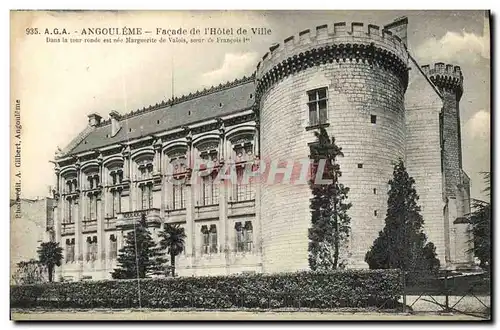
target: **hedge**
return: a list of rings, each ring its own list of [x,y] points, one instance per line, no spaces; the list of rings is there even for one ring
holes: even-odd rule
[[[140,286],[141,308],[191,308],[214,309],[239,308],[257,308],[268,309],[288,307],[323,308],[354,307],[389,307],[394,306],[402,293],[401,277],[399,270],[341,270],[329,272],[308,272],[199,277],[160,278],[152,279],[91,281],[52,283],[18,286],[11,286],[11,308],[32,308],[36,307],[61,309],[70,308],[139,308],[139,294],[138,283]]]

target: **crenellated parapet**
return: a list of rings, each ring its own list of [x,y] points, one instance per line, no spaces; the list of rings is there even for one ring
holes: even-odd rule
[[[460,67],[440,62],[439,63],[435,63],[433,67],[429,65],[424,65],[421,67],[424,72],[430,79],[441,91],[445,91],[455,93],[458,99],[460,99],[463,93],[463,76]]]
[[[344,22],[318,26],[313,30],[305,30],[294,36],[287,37],[282,44],[276,44],[270,47],[270,51],[266,53],[258,64],[256,73],[257,83],[257,97],[275,83],[287,76],[311,67],[323,64],[337,62],[348,62],[365,63],[378,66],[391,71],[397,75],[406,89],[408,81],[408,72],[407,68],[408,58],[406,46],[398,36],[393,35],[391,31],[382,29],[378,26],[370,24],[366,26],[362,23],[354,22],[349,25]]]

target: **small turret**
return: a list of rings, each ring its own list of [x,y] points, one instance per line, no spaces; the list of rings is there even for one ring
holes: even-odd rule
[[[460,67],[449,64],[439,62],[434,64],[432,68],[428,65],[421,66],[424,72],[438,88],[442,92],[446,92],[455,94],[458,102],[463,94],[463,76]]]

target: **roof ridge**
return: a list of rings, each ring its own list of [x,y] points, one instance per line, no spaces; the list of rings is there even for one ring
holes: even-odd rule
[[[255,79],[255,71],[249,77],[245,75],[232,81],[227,81],[216,86],[212,86],[208,88],[204,88],[203,90],[197,90],[196,92],[192,92],[187,95],[183,95],[179,97],[174,97],[166,101],[145,107],[127,113],[123,115],[122,114],[120,119],[127,119],[146,113],[164,108],[170,106],[181,103],[220,91],[224,90],[244,84],[251,81]],[[102,120],[98,127],[107,125],[111,123],[110,119],[109,119],[103,121]]]
[[[79,145],[94,129],[94,127],[88,126],[86,126],[85,129],[80,132],[64,149],[60,150],[56,156],[56,158],[60,158],[65,156],[71,153],[71,151]]]

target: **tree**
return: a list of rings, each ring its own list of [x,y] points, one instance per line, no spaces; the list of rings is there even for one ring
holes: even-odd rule
[[[478,258],[480,262],[480,267],[484,268],[488,268],[491,263],[491,207],[490,203],[479,199],[474,199],[472,203],[473,211],[469,215],[473,237],[472,239],[474,256]],[[482,173],[487,187],[483,190],[490,198],[490,191],[491,179],[490,172]]]
[[[17,263],[17,268],[15,272],[12,277],[13,280],[16,285],[26,285],[40,283],[45,280],[44,271],[45,273],[45,266],[41,265],[39,261],[34,259],[30,259],[29,261],[21,261]]]
[[[119,250],[119,254],[117,259],[118,267],[111,274],[113,279],[122,279],[145,278],[153,274],[160,273],[163,271],[163,266],[166,260],[162,258],[163,254],[157,246],[147,228],[146,215],[142,214],[140,219],[135,225],[133,230],[126,234],[124,247]]]
[[[341,148],[335,144],[335,138],[330,138],[324,128],[320,128],[320,132],[315,132],[316,143],[311,145],[312,173],[310,185],[313,196],[310,200],[311,220],[311,226],[308,231],[309,245],[308,249],[309,253],[308,259],[311,270],[324,270],[335,269],[339,267],[339,258],[341,246],[349,237],[350,227],[350,218],[347,213],[352,204],[347,202],[349,188],[338,182],[341,175],[340,167],[336,160],[343,155]]]
[[[43,242],[38,249],[39,260],[40,264],[46,267],[48,272],[48,276],[49,282],[53,282],[53,274],[55,266],[61,266],[61,262],[63,258],[62,252],[63,248],[59,246],[59,243],[53,242]]]
[[[415,182],[413,178],[409,176],[401,158],[394,168],[393,177],[389,182],[390,188],[388,195],[387,211],[385,221],[385,226],[374,241],[373,245],[366,254],[365,259],[371,269],[378,269],[399,268],[405,270],[411,275],[415,275],[419,272],[436,272],[439,268],[439,261],[436,257],[435,247],[432,242],[426,242],[427,238],[422,229],[424,221],[420,213],[420,206],[416,205],[419,198],[414,186]]]
[[[177,224],[172,225],[167,223],[165,227],[164,231],[160,232],[159,236],[161,237],[160,245],[170,256],[172,275],[175,278],[175,260],[176,256],[183,252],[184,248],[186,235],[183,228],[182,228]]]

